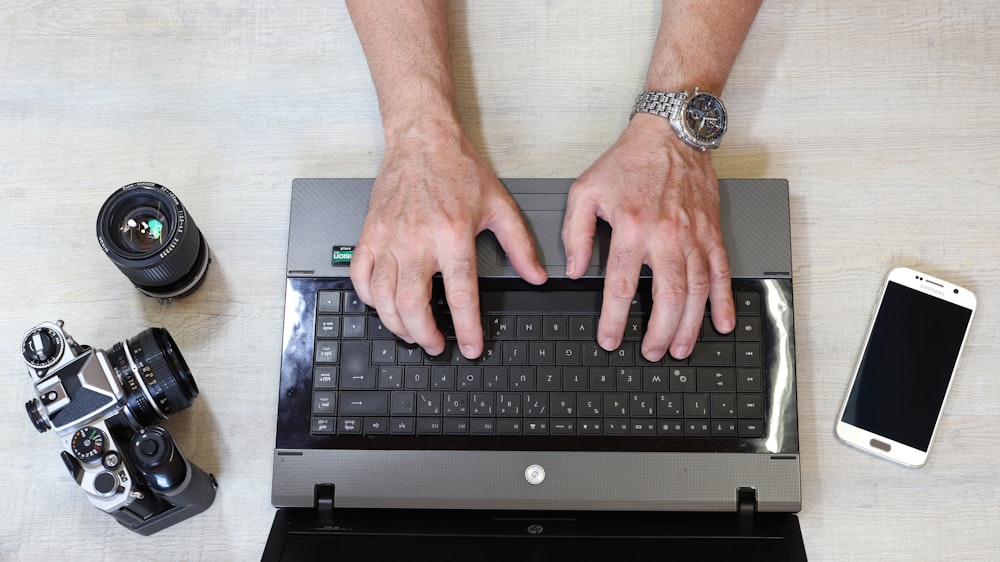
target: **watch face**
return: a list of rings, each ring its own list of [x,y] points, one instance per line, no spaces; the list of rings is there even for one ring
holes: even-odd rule
[[[705,93],[699,93],[693,96],[686,106],[683,121],[686,129],[697,143],[710,146],[718,144],[727,127],[726,111],[721,101],[716,96]]]

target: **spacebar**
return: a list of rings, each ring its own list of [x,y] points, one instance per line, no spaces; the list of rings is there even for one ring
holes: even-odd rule
[[[575,290],[573,291],[481,291],[480,296],[480,309],[483,314],[505,315],[530,314],[575,314],[596,315],[601,311],[602,295],[601,291]]]

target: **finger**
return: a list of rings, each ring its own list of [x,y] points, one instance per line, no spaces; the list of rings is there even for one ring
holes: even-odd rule
[[[657,361],[665,355],[669,345],[676,333],[681,320],[688,290],[684,263],[676,248],[671,248],[669,252],[660,250],[656,261],[650,266],[653,274],[652,289],[652,309],[642,345],[642,351],[645,358],[652,361]]]
[[[501,246],[507,254],[514,269],[521,277],[530,283],[537,285],[544,283],[547,279],[547,271],[539,262],[533,239],[515,203],[511,200],[508,205],[503,205],[496,213],[496,219],[487,226],[493,232]]]
[[[704,257],[698,251],[694,251],[689,254],[686,264],[687,284],[686,298],[681,306],[680,318],[675,332],[670,344],[670,352],[673,357],[679,359],[687,358],[693,349],[704,319],[704,312],[709,292],[708,272]]]
[[[592,255],[597,222],[597,205],[584,197],[575,195],[571,189],[563,222],[562,235],[562,240],[566,253],[566,276],[575,279],[581,277],[586,271]]]
[[[735,327],[735,307],[732,289],[732,278],[727,251],[720,242],[708,254],[708,272],[710,285],[709,296],[711,303],[711,313],[713,324],[719,333],[730,333]]]
[[[483,350],[483,330],[479,307],[478,276],[474,238],[463,251],[440,263],[445,292],[459,349],[463,356],[469,359],[481,357]]]
[[[615,350],[620,344],[631,306],[638,284],[638,279],[642,264],[642,257],[638,250],[639,246],[636,242],[638,237],[627,231],[625,226],[613,226],[607,268],[604,285],[602,308],[597,333],[597,341],[605,350]]]
[[[366,246],[359,244],[356,248],[351,260],[349,268],[350,277],[355,291],[361,300],[370,306],[374,306],[374,302],[372,296],[370,288],[374,265],[374,255],[369,251]]]
[[[395,296],[395,305],[406,332],[411,340],[421,346],[430,356],[438,355],[444,351],[444,338],[435,321],[430,303],[431,299],[431,278],[434,272],[432,262],[429,258],[416,257],[400,265]]]
[[[397,266],[394,255],[388,254],[383,254],[375,257],[369,289],[371,293],[371,300],[369,304],[375,308],[383,325],[393,333],[408,343],[412,343],[412,339],[406,331],[405,326],[397,311],[395,302],[396,298]]]

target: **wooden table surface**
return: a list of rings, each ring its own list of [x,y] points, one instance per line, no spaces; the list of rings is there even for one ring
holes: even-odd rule
[[[251,560],[259,558],[274,512],[269,499],[279,363],[290,184],[295,177],[371,177],[378,171],[383,146],[376,102],[363,55],[343,3],[312,0],[108,3],[8,0],[0,12],[0,366],[0,412],[6,428],[0,433],[0,560]],[[720,177],[787,177],[791,191],[803,501],[800,519],[807,551],[814,560],[1000,560],[1000,150],[1000,4],[997,0],[857,2],[842,0],[820,3],[774,0],[764,4],[730,78],[725,97],[731,117],[730,133],[714,159]],[[502,177],[576,177],[618,137],[642,83],[657,24],[658,3],[518,0],[448,4],[460,109],[474,143]],[[65,473],[55,436],[32,430],[22,406],[34,392],[18,353],[23,332],[42,321],[61,319],[79,342],[105,348],[150,326],[164,326],[174,333],[202,392],[192,408],[166,422],[189,458],[218,477],[221,487],[210,511],[148,539],[130,533],[91,506]],[[928,465],[912,471],[852,450],[837,441],[832,430],[881,279],[893,264],[916,267],[967,286],[979,295],[979,313]],[[214,262],[199,291],[165,306],[138,293],[106,259],[95,241],[95,219],[102,202],[118,187],[141,179],[165,184],[181,198],[211,246]]]

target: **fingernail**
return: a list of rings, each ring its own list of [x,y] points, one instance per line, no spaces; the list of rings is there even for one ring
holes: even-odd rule
[[[690,348],[686,346],[682,345],[676,348],[672,354],[676,359],[683,359],[687,357],[690,352]]]
[[[568,257],[566,264],[566,276],[570,276],[573,274],[575,266],[575,259],[572,257]]]
[[[472,359],[476,358],[477,355],[473,346],[469,345],[464,345],[460,348],[462,349],[462,354],[467,358]]]
[[[603,348],[610,351],[615,349],[618,347],[618,343],[616,339],[612,337],[606,337],[601,340],[601,344]]]

